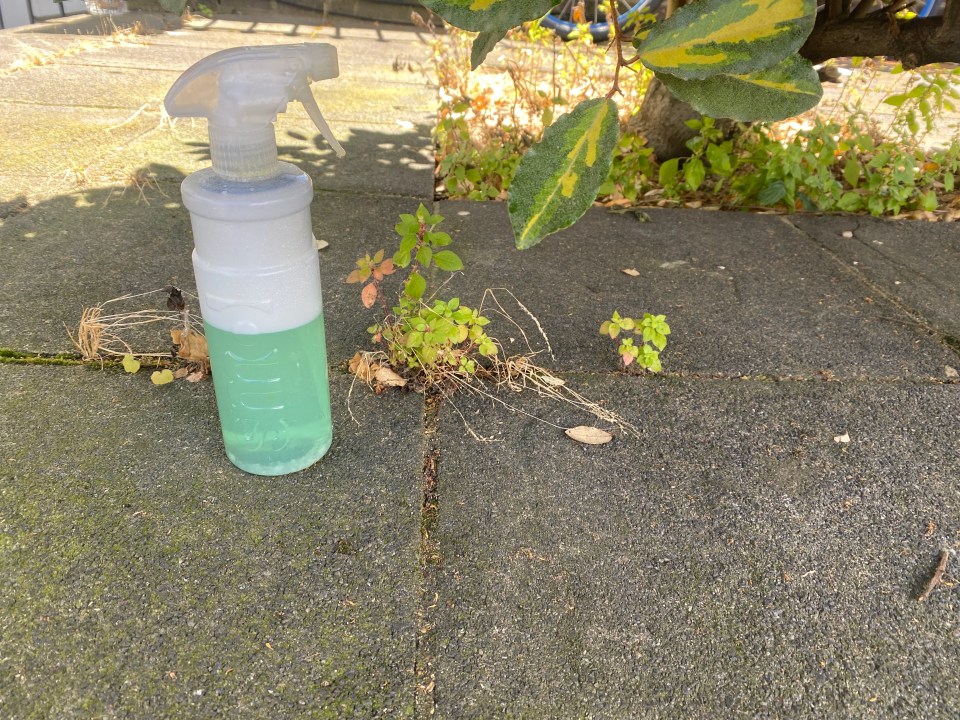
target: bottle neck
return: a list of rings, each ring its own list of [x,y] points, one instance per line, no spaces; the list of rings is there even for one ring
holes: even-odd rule
[[[218,175],[226,180],[244,182],[258,181],[275,177],[280,171],[274,129],[272,123],[260,127],[248,128],[220,128],[211,123],[209,128],[211,161],[213,169]]]

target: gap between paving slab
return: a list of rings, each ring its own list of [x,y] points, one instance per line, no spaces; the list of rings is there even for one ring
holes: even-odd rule
[[[799,215],[789,221],[835,254],[854,271],[884,294],[918,314],[956,341],[956,347],[960,351],[960,294],[957,290],[960,273],[960,233],[953,224],[918,221],[892,221],[860,216],[830,217],[810,217]]]

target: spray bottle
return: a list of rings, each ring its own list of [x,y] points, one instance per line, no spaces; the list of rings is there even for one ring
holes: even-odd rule
[[[338,76],[336,47],[323,42],[238,49],[217,52],[192,66],[173,84],[163,103],[172,117],[207,117],[212,167],[190,174],[181,185],[183,203],[190,212],[195,244],[193,260],[226,452],[232,462],[245,471],[261,475],[279,475],[303,469],[320,459],[331,445],[332,431],[319,265],[309,212],[313,194],[311,178],[291,164],[278,161],[273,122],[291,100],[299,100],[339,157],[345,154],[320,114],[309,83]]]

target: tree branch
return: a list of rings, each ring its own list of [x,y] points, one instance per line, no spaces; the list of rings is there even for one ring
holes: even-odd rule
[[[898,23],[885,16],[876,16],[838,22],[819,22],[799,52],[802,56],[815,63],[853,54],[866,57],[884,56],[898,60],[908,69],[941,62],[960,62],[960,31],[951,24],[957,22],[960,14],[960,0],[948,0],[945,17],[917,18]]]

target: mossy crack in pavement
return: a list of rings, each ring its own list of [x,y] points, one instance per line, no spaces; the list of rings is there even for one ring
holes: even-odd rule
[[[854,276],[862,283],[906,315],[928,334],[960,357],[960,343],[946,330],[924,316],[920,311],[906,303],[892,291],[880,283],[873,280],[865,271],[860,269],[857,265],[846,262],[842,256],[825,242],[799,225],[790,221],[787,216],[779,216],[786,224],[807,238],[813,243],[819,247],[845,272]]]

